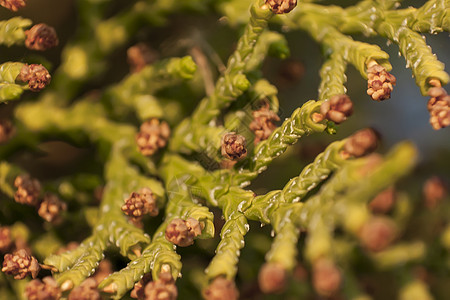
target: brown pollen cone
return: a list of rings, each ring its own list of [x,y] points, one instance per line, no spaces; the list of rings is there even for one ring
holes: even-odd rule
[[[143,155],[150,156],[157,152],[161,148],[165,147],[166,144],[170,135],[170,129],[168,125],[165,121],[161,121],[161,123],[158,119],[154,118],[145,122],[140,126],[140,130],[136,137],[136,142],[139,150]]]
[[[43,201],[40,204],[38,211],[39,216],[48,222],[58,224],[61,220],[61,213],[67,209],[66,203],[61,201],[57,196],[53,194],[48,193],[44,195]]]
[[[14,196],[15,201],[19,203],[33,206],[37,206],[39,203],[39,196],[41,188],[39,181],[35,179],[33,179],[28,175],[20,175],[16,177],[14,182],[14,186],[18,188]]]
[[[31,275],[34,279],[40,271],[40,266],[37,260],[33,256],[29,255],[25,249],[21,249],[16,251],[12,254],[6,254],[4,257],[2,272],[3,272],[9,275],[13,275],[15,279],[24,279],[27,275]]]
[[[348,117],[352,115],[353,111],[353,103],[347,95],[334,95],[328,100],[323,103],[320,108],[320,113],[327,119],[334,122],[334,123],[339,124],[345,121]]]
[[[423,187],[423,193],[425,204],[428,208],[432,209],[438,206],[441,201],[447,196],[447,189],[443,180],[437,176],[433,176],[426,181]]]
[[[276,14],[283,14],[288,13],[293,10],[296,6],[297,4],[297,0],[265,0],[265,4],[269,6],[272,11]]]
[[[239,297],[239,293],[234,282],[225,278],[226,277],[219,276],[213,280],[211,284],[203,291],[203,297],[207,300],[237,300]]]
[[[433,87],[428,90],[428,95],[431,97],[428,103],[427,107],[430,114],[430,124],[432,125],[433,129],[437,130],[441,129],[450,125],[450,97],[445,90],[441,87]]]
[[[125,199],[125,204],[121,208],[124,213],[128,216],[137,221],[141,220],[144,215],[148,214],[152,216],[156,216],[159,211],[156,205],[156,200],[152,192],[149,188],[143,188],[136,192],[131,193],[129,198]]]
[[[383,162],[383,156],[377,153],[374,153],[367,155],[364,162],[358,169],[356,172],[357,176],[364,177],[366,177],[377,169]]]
[[[94,198],[97,204],[100,204],[101,201],[103,196],[104,190],[104,186],[97,186],[94,190]]]
[[[383,250],[390,245],[393,240],[395,239],[397,232],[396,226],[394,222],[388,218],[382,217],[374,217],[364,224],[360,230],[359,235],[360,240],[363,246],[369,250],[369,251],[376,252]]]
[[[48,276],[42,279],[42,281],[39,279],[35,279],[31,281],[26,285],[25,290],[25,295],[28,300],[57,300],[61,298],[61,292],[56,281],[52,277]],[[79,298],[80,300],[86,298]]]
[[[281,120],[276,113],[270,110],[270,107],[268,103],[265,103],[260,109],[252,112],[253,117],[253,121],[249,124],[249,128],[253,131],[255,135],[254,144],[258,144],[260,141],[265,140],[269,137],[276,128],[277,127],[274,122]]]
[[[313,268],[313,285],[317,293],[323,296],[328,297],[336,293],[339,289],[341,284],[342,278],[341,272],[336,266],[333,261],[325,258],[320,258],[314,263]]]
[[[381,101],[390,98],[393,87],[396,83],[396,79],[393,75],[386,71],[384,67],[374,62],[368,64],[367,68],[368,84],[367,94],[372,97],[373,100],[377,101]]]
[[[17,11],[22,8],[26,6],[26,1],[24,0],[0,0],[0,5],[12,11]]]
[[[245,137],[241,135],[230,132],[232,133],[225,134],[222,139],[221,148],[221,152],[222,156],[231,160],[239,160],[245,158],[247,154],[246,143]]]
[[[375,213],[379,213],[383,214],[389,212],[392,207],[393,207],[395,200],[396,194],[395,196],[395,191],[394,187],[390,187],[385,190],[381,192],[376,196],[369,202],[369,207],[371,211]]]
[[[177,288],[170,272],[160,272],[158,280],[149,282],[145,287],[145,300],[173,300],[177,299],[178,293]]]
[[[10,227],[3,226],[5,227],[0,227],[0,253],[4,253],[8,251],[12,246],[13,245],[13,241],[11,236],[11,232],[9,228]]]
[[[18,75],[17,79],[24,82],[28,82],[28,85],[31,91],[36,92],[40,91],[44,88],[49,84],[51,80],[51,76],[48,71],[45,67],[39,64],[25,64],[22,68],[19,75]]]
[[[287,273],[285,269],[282,265],[275,263],[265,263],[261,268],[258,275],[258,281],[260,289],[264,293],[274,293],[281,292],[285,289],[287,280]]]
[[[232,169],[237,162],[238,161],[233,161],[225,158],[220,161],[220,168],[223,169]]]
[[[293,271],[293,278],[298,281],[303,282],[307,280],[308,276],[308,272],[304,265],[300,263],[298,263]]]
[[[56,32],[54,28],[43,23],[35,25],[30,29],[24,32],[27,37],[25,41],[25,46],[29,49],[41,51],[45,51],[46,50],[57,46],[59,42]]]
[[[0,143],[2,143],[6,142],[14,135],[15,131],[15,129],[12,123],[8,120],[0,120]]]
[[[14,237],[14,248],[13,246],[14,251],[21,250],[25,250],[28,255],[32,255],[32,252],[30,247],[27,243],[26,239],[22,236],[19,235]]]
[[[344,146],[344,151],[349,155],[355,157],[360,157],[368,154],[374,151],[378,145],[378,140],[379,138],[377,134],[373,129],[368,128],[364,129],[358,131],[347,139],[347,141]]]
[[[141,71],[145,66],[150,64],[155,61],[158,57],[157,53],[146,44],[144,43],[139,43],[127,49],[127,60],[130,67],[130,72],[135,73]]]
[[[97,288],[97,284],[98,285],[96,280],[92,278],[87,278],[78,286],[73,289],[70,293],[68,297],[68,300],[100,300],[102,299],[99,291]]]
[[[194,238],[200,235],[202,230],[201,226],[198,220],[191,218],[186,219],[188,220],[183,220],[179,218],[175,218],[170,222],[166,228],[165,235],[166,239],[171,242],[181,247],[186,247],[192,245],[194,242]]]

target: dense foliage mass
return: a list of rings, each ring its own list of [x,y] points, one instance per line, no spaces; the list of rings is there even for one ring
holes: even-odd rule
[[[331,135],[339,131],[339,125],[358,113],[346,91],[346,70],[350,64],[367,82],[367,101],[387,101],[398,84],[387,53],[371,41],[384,39],[397,45],[428,105],[422,107],[430,113],[430,127],[439,131],[450,125],[450,97],[444,88],[450,77],[421,34],[450,33],[450,0],[429,0],[419,7],[408,6],[397,0],[380,0],[342,1],[286,0],[137,0],[133,1],[75,0],[76,28],[67,36],[58,34],[67,31],[19,16],[32,0],[0,0],[0,5],[16,14],[0,22],[0,47],[29,48],[20,60],[0,63],[0,108],[5,110],[0,121],[0,248],[2,267],[0,275],[0,299],[176,299],[319,299],[446,299],[450,293],[450,205],[445,184],[449,169],[440,177],[412,176],[419,156],[415,145],[402,141],[384,154],[373,154],[380,142],[380,134],[372,128],[355,128],[352,136],[326,144],[308,143],[307,135]],[[321,70],[305,70],[321,74],[315,101],[296,94],[297,109],[282,114],[278,97],[278,86],[295,86],[304,74],[304,66],[297,60],[288,60],[277,76],[266,76],[264,63],[288,59],[290,51],[284,31],[293,37],[306,33],[324,50]],[[258,186],[259,175],[268,169],[269,182],[278,182],[288,168],[286,164],[300,167],[299,160],[308,162],[297,170],[297,175],[273,190]],[[200,27],[186,35],[185,24],[210,24],[212,17],[221,24],[216,34],[205,36]],[[55,53],[54,63],[34,53],[49,50]],[[30,161],[42,159],[46,152],[51,153],[38,171]],[[291,150],[300,138],[304,142],[300,157]],[[284,159],[285,165],[271,170],[270,165]],[[225,45],[237,35],[238,39],[234,45]]]

